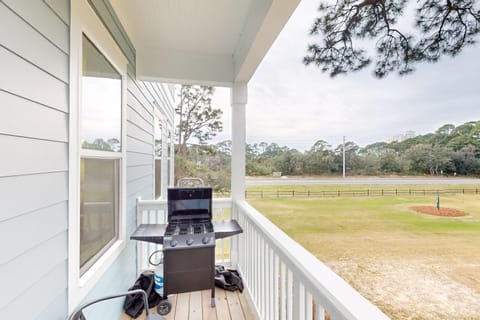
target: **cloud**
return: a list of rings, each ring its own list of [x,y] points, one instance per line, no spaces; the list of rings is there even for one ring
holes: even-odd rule
[[[275,142],[302,150],[308,149],[318,139],[326,140],[333,146],[340,144],[344,135],[351,141],[363,146],[412,129],[419,134],[432,132],[445,123],[460,124],[468,121],[480,119],[478,103],[480,99],[479,81],[480,77],[480,46],[471,47],[455,58],[445,57],[435,64],[421,63],[413,74],[402,77],[393,74],[381,80],[372,77],[372,69],[332,79],[314,66],[305,67],[302,63],[302,59],[306,52],[307,45],[314,40],[308,36],[308,31],[312,24],[320,1],[316,0],[303,0],[300,4],[259,67],[249,84],[249,101],[247,109],[247,140],[252,143],[262,141]]]
[[[343,134],[360,144],[382,140],[389,136],[411,130],[423,133],[434,130],[441,124],[452,122],[458,124],[479,118],[475,101],[479,101],[478,78],[480,66],[477,58],[480,52],[479,48],[469,48],[462,54],[454,59],[445,57],[439,63],[418,65],[416,73],[405,77],[394,75],[380,81],[373,77],[370,70],[332,79],[314,66],[305,67],[301,63],[301,59],[305,53],[307,44],[312,41],[307,35],[308,29],[313,21],[318,1],[303,1],[262,63],[250,84],[249,124],[260,114],[269,114],[267,127],[273,130],[263,134],[285,140],[314,140],[322,138],[335,144],[340,142]],[[257,136],[258,128],[249,126],[252,136]],[[268,92],[267,100],[261,96]],[[261,100],[261,107],[256,103]]]

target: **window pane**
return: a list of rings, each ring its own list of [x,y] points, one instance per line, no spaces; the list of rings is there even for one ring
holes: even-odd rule
[[[110,159],[97,159],[81,158],[81,164],[80,215],[80,267],[82,275],[86,271],[109,246],[109,244],[118,238],[119,195],[119,176],[120,160]]]
[[[87,37],[83,36],[82,100],[81,121],[81,142],[82,148],[117,152],[121,152],[121,115],[122,81],[120,75],[108,61],[92,43]]]
[[[156,116],[154,120],[155,122],[154,132],[155,140],[155,150],[154,148],[155,153],[155,157],[161,157],[162,155],[162,126],[160,121]]]
[[[162,175],[162,160],[160,159],[155,159],[155,199],[157,199],[161,196],[162,180],[161,173]]]

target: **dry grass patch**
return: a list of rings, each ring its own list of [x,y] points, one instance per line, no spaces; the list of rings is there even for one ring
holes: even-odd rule
[[[412,213],[409,207],[434,205],[437,197],[384,197],[370,198],[348,197],[320,199],[262,199],[248,200],[263,214],[330,267],[368,299],[375,304],[393,319],[480,319],[480,196],[474,195],[442,196],[442,206],[456,208],[470,214],[462,217],[442,217]]]

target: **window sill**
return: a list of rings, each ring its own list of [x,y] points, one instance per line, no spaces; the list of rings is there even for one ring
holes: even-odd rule
[[[117,240],[98,260],[95,264],[91,266],[89,270],[79,278],[75,287],[71,286],[70,288],[73,300],[71,305],[75,306],[81,302],[87,295],[98,283],[106,272],[112,265],[121,253],[126,246],[126,240]]]

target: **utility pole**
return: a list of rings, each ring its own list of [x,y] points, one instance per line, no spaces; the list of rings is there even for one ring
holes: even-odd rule
[[[343,136],[343,178],[345,178],[345,136]]]

